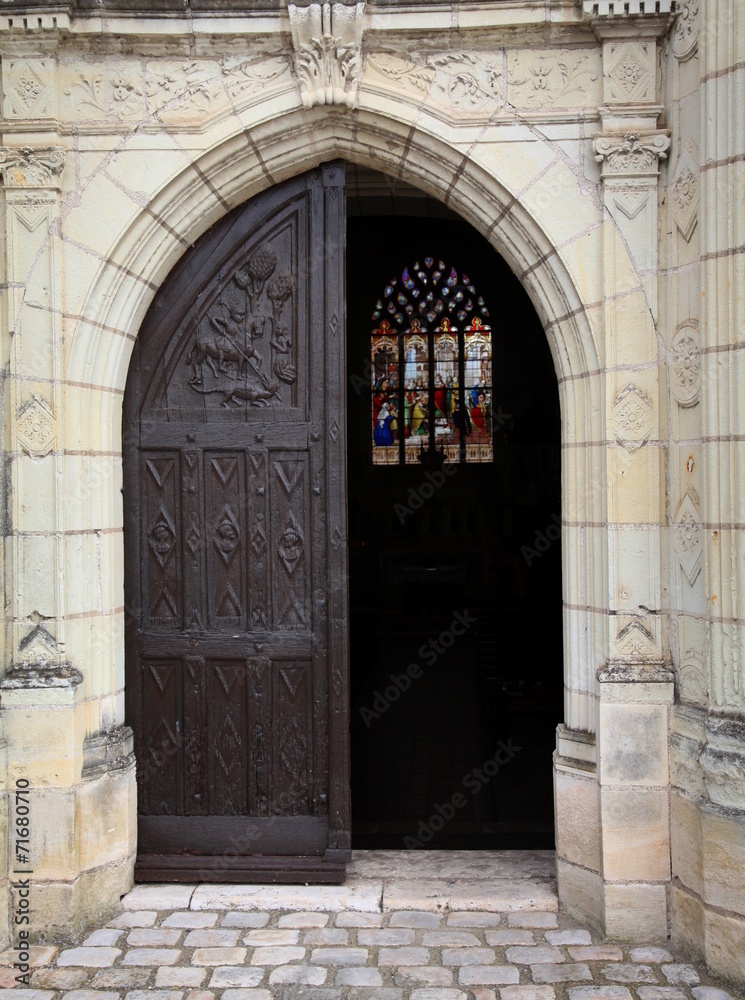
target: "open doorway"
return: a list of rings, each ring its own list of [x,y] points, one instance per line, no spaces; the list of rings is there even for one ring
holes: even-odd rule
[[[510,849],[554,847],[551,760],[556,725],[562,718],[562,643],[560,511],[560,423],[558,389],[546,338],[531,302],[504,261],[475,230],[431,197],[377,174],[351,168],[348,177],[347,301],[348,317],[348,439],[353,847],[362,848]],[[468,377],[468,356],[452,362],[454,388],[445,406],[456,415],[460,444],[443,447],[436,423],[445,423],[433,394],[445,392],[434,361],[429,365],[430,385],[415,376],[415,355],[403,333],[419,315],[439,331],[442,316],[456,318],[470,298],[473,308],[459,326],[472,330],[475,315],[491,333],[490,385],[481,391],[486,370]],[[384,320],[399,332],[401,353],[390,360],[395,402],[381,418],[370,339]],[[426,298],[426,283],[442,291],[441,262],[456,276],[449,291],[462,296],[456,308],[441,296],[422,310],[413,293]]]

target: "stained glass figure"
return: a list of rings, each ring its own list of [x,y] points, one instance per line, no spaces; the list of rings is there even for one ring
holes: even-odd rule
[[[398,382],[399,378],[399,341],[397,331],[391,328],[388,320],[383,320],[378,328],[373,331],[371,338],[372,410],[373,464],[397,464],[399,460]]]
[[[374,325],[371,335],[373,464],[384,465],[420,463],[425,452],[449,462],[489,462],[493,461],[492,422],[492,331],[485,321],[490,312],[468,276],[438,258],[426,256],[393,277],[376,303],[372,316]]]

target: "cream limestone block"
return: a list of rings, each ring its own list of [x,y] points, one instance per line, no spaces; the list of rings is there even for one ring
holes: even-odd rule
[[[3,697],[5,722],[4,727],[6,739],[13,752],[9,761],[9,782],[13,786],[17,777],[27,777],[32,788],[69,788],[80,776],[85,713],[82,704],[72,708],[74,692],[71,688],[42,690],[4,690]]]
[[[666,885],[639,885],[605,884],[605,932],[608,937],[632,942],[649,943],[667,940],[667,930]]]
[[[586,776],[554,768],[554,795],[557,856],[565,861],[598,871],[601,866],[601,838],[599,808],[599,793],[597,781],[594,775]]]
[[[600,782],[604,785],[624,786],[629,785],[668,786],[668,710],[665,704],[639,704],[605,703],[601,701],[599,709],[599,731],[598,738]]]
[[[190,161],[175,137],[169,136],[167,132],[162,131],[156,135],[139,133],[130,137],[111,154],[103,168],[107,176],[124,187],[129,192],[148,200],[170,180],[185,168]]]
[[[557,880],[559,899],[562,910],[574,918],[593,927],[602,932],[604,901],[602,876],[585,868],[570,864],[557,857]]]
[[[17,532],[46,532],[53,531],[55,527],[55,499],[54,490],[55,458],[51,454],[41,458],[35,458],[21,452],[13,460],[13,478],[15,489],[13,523]]]
[[[563,162],[557,162],[521,193],[521,204],[541,223],[552,243],[560,246],[575,239],[599,225],[602,220],[601,210],[593,187]]]
[[[745,920],[745,822],[742,816],[730,815],[724,810],[720,811],[705,804],[701,810],[701,821],[704,855],[704,888],[702,894],[707,905],[730,911]],[[745,925],[742,936],[745,942]]]
[[[715,976],[720,976],[737,983],[742,983],[745,970],[745,920],[734,916],[730,916],[705,908],[704,913],[706,950],[705,955],[708,970]]]
[[[110,919],[122,909],[118,899],[132,887],[134,860],[134,856],[116,864],[83,872],[72,881],[57,880],[47,883],[33,885],[35,916],[34,932],[36,939],[62,941],[79,938],[93,926]]]
[[[30,855],[33,860],[33,881],[43,881],[74,878],[79,871],[75,837],[75,789],[33,789],[33,781],[30,793]]]
[[[610,610],[637,613],[640,608],[647,614],[660,609],[660,551],[659,528],[654,526],[624,525],[609,525],[608,530],[609,595]]]
[[[633,290],[625,294],[618,294],[608,304],[608,316],[612,317],[609,332],[612,346],[607,363],[614,365],[638,365],[656,363],[658,348],[655,329],[647,298],[642,291]],[[655,377],[649,373],[648,378]]]
[[[699,895],[703,893],[703,845],[700,805],[676,790],[672,790],[670,800],[672,871],[673,877],[679,879],[683,886]]]
[[[507,51],[507,78],[508,98],[511,105],[518,108],[545,112],[561,108],[596,108],[602,101],[602,76],[601,53],[597,47],[564,49],[552,47],[547,49],[516,48]]]
[[[604,275],[602,265],[602,231],[599,223],[596,227],[576,240],[561,246],[561,257],[573,278],[576,289],[584,302],[596,302],[601,301]]]
[[[17,560],[13,583],[15,594],[15,613],[18,618],[26,618],[36,613],[45,618],[53,618],[57,615],[58,581],[56,565],[56,539],[53,534],[30,536],[16,536],[14,540]]]
[[[99,698],[112,694],[116,688],[117,682],[114,654],[114,647],[118,638],[118,631],[112,627],[111,616],[99,614],[93,614],[67,620],[65,624],[67,653],[70,660],[83,675],[84,679],[81,689],[81,699]]]
[[[101,397],[109,397],[111,393],[105,393],[83,386],[66,383],[64,387],[64,410],[62,417],[64,424],[64,440],[66,449],[70,451],[108,450],[105,445],[106,439],[100,436],[102,432],[106,433],[109,428],[94,419],[102,412]],[[86,373],[83,369],[73,372],[68,372],[68,378],[73,378],[77,381],[84,381]],[[86,323],[83,327],[83,336],[91,329]]]
[[[83,782],[77,787],[76,820],[79,865],[82,870],[91,869],[124,860],[132,855],[137,847],[132,813],[135,778],[134,767],[122,773],[112,772]]]
[[[94,532],[68,533],[64,536],[65,565],[75,570],[67,574],[66,583],[66,612],[70,615],[84,614],[101,608],[101,573],[113,570],[103,560],[103,539],[107,537]]]
[[[619,445],[609,448],[607,453],[609,489],[608,494],[608,518],[611,523],[641,525],[660,522],[662,517],[660,483],[660,457],[656,449],[644,446],[631,453]]]
[[[607,289],[607,294],[612,295],[614,299],[641,288],[640,278],[629,255],[621,235],[614,221],[606,217],[603,223],[604,248],[603,253],[603,265],[611,287]]]
[[[692,953],[703,958],[705,949],[704,908],[698,898],[673,883],[671,890],[671,944],[675,947]]]
[[[102,173],[98,172],[92,176],[80,196],[79,205],[64,214],[61,226],[62,236],[105,257],[122,233],[141,209],[134,199],[126,194]]]
[[[64,311],[70,319],[63,319],[63,323],[66,327],[74,323],[78,316],[82,314],[89,293],[94,281],[102,266],[101,256],[63,239],[61,243],[60,264],[61,278],[64,291]]]
[[[121,479],[121,462],[108,454],[65,454],[65,486],[64,497],[66,530],[74,532],[93,528],[106,531],[122,528],[123,514],[122,505],[112,501]]]
[[[604,473],[606,450],[603,445],[589,445],[585,447],[567,447],[562,450],[562,469],[567,509],[566,514],[567,520],[583,523],[595,520],[602,508],[602,500],[605,489],[603,485],[605,476],[598,473]]]
[[[168,136],[182,151],[184,164],[191,163],[200,156],[233,141],[242,141],[243,145],[247,146],[246,136],[241,122],[233,108],[227,104],[221,114],[202,129],[185,132],[169,127]]]
[[[124,577],[124,555],[123,534],[121,530],[101,534],[101,543],[100,547],[102,564],[101,599],[103,613],[110,613],[121,608],[123,604],[122,584]]]
[[[661,881],[670,879],[670,850],[668,789],[609,788],[605,787],[601,794],[602,860],[603,875],[606,881]]]
[[[718,505],[715,516],[711,518],[714,527],[718,527],[717,521],[726,525],[732,523],[745,524],[745,455],[745,441],[705,442],[703,475],[707,477],[718,475],[721,480],[730,484],[730,489],[722,490],[718,495]],[[737,425],[736,419],[731,426],[729,421],[719,423],[720,433],[738,435],[745,433],[745,427]],[[741,371],[735,372],[731,384],[737,387],[745,385],[745,363]],[[739,418],[745,426],[745,412]],[[737,353],[745,355],[745,348]],[[713,387],[707,387],[707,391],[715,391]]]

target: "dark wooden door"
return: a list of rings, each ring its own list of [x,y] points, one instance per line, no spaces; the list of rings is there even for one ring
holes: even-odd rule
[[[345,201],[343,164],[334,163],[271,189],[227,215],[186,252],[157,294],[137,339],[125,395],[124,473],[127,632],[126,637],[126,715],[135,733],[138,768],[138,880],[343,881],[350,845],[347,680],[348,673],[344,385],[345,359],[344,249]]]

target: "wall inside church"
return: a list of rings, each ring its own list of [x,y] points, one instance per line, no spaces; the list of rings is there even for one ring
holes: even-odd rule
[[[369,1],[241,10],[158,14],[6,5],[0,19],[2,83],[2,302],[5,598],[2,737],[6,742],[10,832],[17,820],[16,791],[28,780],[36,939],[58,939],[113,911],[131,882],[136,845],[135,759],[124,713],[125,674],[120,409],[132,344],[156,289],[185,250],[228,210],[275,183],[336,157],[381,171],[424,190],[474,225],[505,258],[533,300],[552,350],[562,403],[562,529],[565,715],[557,736],[554,773],[559,888],[564,907],[616,938],[674,938],[707,957],[714,971],[744,981],[745,941],[745,754],[742,601],[745,416],[735,388],[743,384],[742,205],[742,32],[736,0],[687,0],[673,17],[669,5],[594,3],[427,5],[425,30],[421,8]]]

